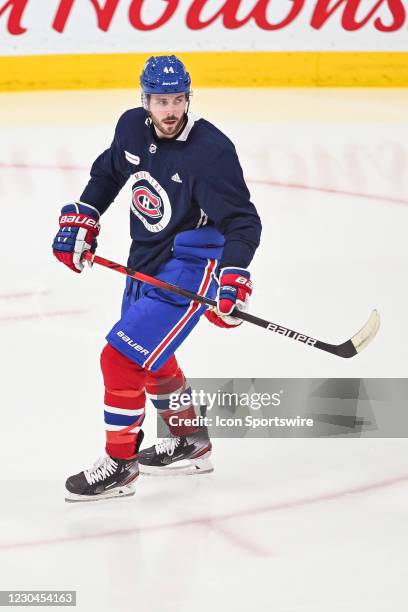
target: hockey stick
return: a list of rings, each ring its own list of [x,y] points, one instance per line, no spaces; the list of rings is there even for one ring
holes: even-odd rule
[[[344,358],[350,358],[363,350],[374,338],[380,326],[380,318],[377,310],[373,310],[366,324],[350,339],[339,345],[329,344],[290,329],[234,308],[232,316],[264,328],[268,330],[300,342],[304,344]],[[185,297],[193,301],[205,304],[211,307],[216,307],[216,301],[199,295],[159,279],[134,270],[132,268],[121,265],[87,251],[83,256],[83,260],[87,260],[91,265],[95,263],[114,270],[135,279]]]

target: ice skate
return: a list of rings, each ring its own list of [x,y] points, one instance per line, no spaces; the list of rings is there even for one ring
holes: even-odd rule
[[[65,501],[70,502],[93,501],[116,497],[124,497],[134,495],[135,492],[134,485],[139,473],[138,461],[137,458],[128,460],[115,459],[107,455],[98,460],[92,467],[68,478],[66,482],[66,496]]]
[[[196,433],[190,434],[183,436],[171,436],[166,438],[149,448],[140,451],[139,456],[139,466],[141,474],[150,475],[195,475],[209,473],[214,470],[210,460],[212,445],[205,427],[201,427]]]

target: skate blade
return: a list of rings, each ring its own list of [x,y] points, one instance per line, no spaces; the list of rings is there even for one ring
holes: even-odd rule
[[[135,489],[128,485],[129,486],[119,487],[103,494],[93,496],[89,496],[74,494],[67,491],[66,494],[65,501],[69,503],[86,502],[91,502],[102,501],[108,499],[133,496],[135,493]]]
[[[158,467],[159,466],[150,466],[139,463],[139,470],[141,474],[151,476],[172,476],[195,475],[199,475],[213,472],[214,468],[209,458],[212,452],[208,452],[200,458],[180,461],[170,465]]]

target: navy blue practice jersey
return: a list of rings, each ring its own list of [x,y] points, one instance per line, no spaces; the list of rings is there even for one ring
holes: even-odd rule
[[[126,111],[119,119],[111,146],[96,159],[91,169],[91,178],[81,196],[80,200],[97,208],[101,214],[105,212],[129,178],[133,180],[130,220],[130,232],[132,240],[128,265],[143,272],[153,274],[163,262],[170,258],[175,235],[182,231],[201,227],[206,224],[215,226],[225,237],[225,244],[221,266],[248,267],[260,240],[261,222],[251,199],[233,143],[219,130],[209,122],[189,114],[185,127],[178,137],[173,139],[158,138],[146,111],[142,107]]]

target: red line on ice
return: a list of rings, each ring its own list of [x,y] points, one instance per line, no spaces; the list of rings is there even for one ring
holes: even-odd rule
[[[138,526],[110,531],[106,531],[90,534],[82,534],[29,541],[13,542],[0,544],[0,550],[12,550],[24,548],[33,548],[42,546],[85,541],[86,540],[97,540],[101,538],[117,537],[154,532],[170,529],[183,528],[190,526],[209,526],[213,523],[250,517],[262,514],[299,508],[324,502],[337,500],[347,496],[358,495],[386,488],[408,482],[408,474],[401,476],[335,491],[313,496],[273,503],[268,505],[215,516],[201,517],[148,526]],[[77,505],[83,507],[83,502]],[[116,503],[111,500],[107,503]],[[91,503],[104,503],[100,501]]]
[[[78,315],[82,314],[86,312],[85,310],[72,310],[70,311],[57,311],[45,313],[35,313],[16,315],[10,315],[0,316],[0,322],[5,321],[23,320],[34,319],[40,319],[44,318],[44,319],[52,317],[61,316],[67,316]]]
[[[6,300],[13,299],[17,299],[28,298],[33,297],[39,295],[45,295],[49,293],[50,292],[43,290],[45,291],[40,291],[22,292],[6,294],[0,294],[0,299]]]
[[[232,543],[238,547],[248,551],[257,556],[263,557],[267,556],[269,557],[273,555],[272,551],[270,551],[265,548],[260,546],[257,541],[250,541],[241,535],[234,532],[229,529],[227,529],[225,525],[221,525],[219,521],[210,521],[205,525],[209,528],[215,532],[220,534]]]
[[[307,190],[320,192],[368,199],[397,204],[408,205],[408,200],[391,196],[384,196],[368,193],[364,193],[324,187],[314,186],[292,183],[285,183],[276,181],[257,179],[246,179],[248,183],[276,187],[298,190]],[[81,166],[67,165],[39,164],[17,163],[0,163],[0,168],[11,169],[18,169],[51,170],[74,171],[79,171],[83,172],[90,171],[88,167]]]
[[[287,188],[291,189],[316,191],[339,195],[343,195],[362,198],[394,203],[397,204],[408,205],[408,200],[397,198],[390,196],[384,196],[366,193],[357,192],[316,186],[312,186],[293,183],[285,183],[277,181],[273,181],[258,179],[250,180],[252,179],[247,179],[248,183],[277,187]]]
[[[40,170],[52,170],[75,171],[86,171],[90,168],[80,166],[68,165],[43,164],[25,163],[19,163],[0,163],[0,168],[13,169],[21,169],[25,170],[29,169]]]

